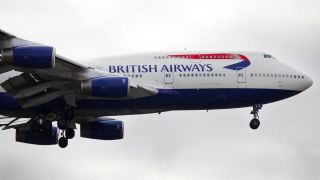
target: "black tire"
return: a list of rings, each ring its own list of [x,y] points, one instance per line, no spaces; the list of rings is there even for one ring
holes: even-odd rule
[[[257,119],[252,119],[250,122],[250,128],[255,130],[256,129],[260,126],[260,121]]]
[[[59,140],[58,144],[60,148],[66,148],[68,145],[68,139],[65,137],[61,137]]]
[[[75,135],[75,133],[74,129],[70,128],[67,128],[65,134],[66,134],[66,138],[69,139],[73,139]]]

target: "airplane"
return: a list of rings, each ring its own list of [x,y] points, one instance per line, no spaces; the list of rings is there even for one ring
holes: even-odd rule
[[[0,74],[15,72],[14,76],[6,79],[0,85],[0,102],[1,126],[4,130],[9,129],[16,129],[16,142],[40,145],[58,145],[62,148],[67,147],[68,143],[75,135],[76,124],[80,124],[80,137],[101,140],[111,140],[124,139],[124,126],[122,121],[111,118],[109,116],[155,113],[182,110],[204,110],[252,107],[253,118],[248,125],[253,129],[257,129],[260,125],[259,112],[263,105],[282,100],[297,95],[312,86],[313,82],[310,77],[282,63],[268,53],[258,52],[198,52],[188,51],[144,53],[114,57],[90,59],[90,65],[85,65],[57,54],[54,47],[24,40],[0,29]],[[52,124],[56,121],[57,127]]]

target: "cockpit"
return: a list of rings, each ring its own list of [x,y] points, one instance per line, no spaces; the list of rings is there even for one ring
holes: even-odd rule
[[[264,58],[273,58],[273,56],[269,54],[264,54]]]
[[[272,55],[268,54],[264,54],[264,58],[273,58],[274,60],[274,57]]]

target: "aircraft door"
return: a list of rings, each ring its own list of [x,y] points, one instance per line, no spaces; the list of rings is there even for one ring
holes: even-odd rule
[[[164,75],[164,84],[173,84],[174,82],[174,73],[172,72],[165,72]]]
[[[242,84],[246,83],[246,72],[245,68],[239,67],[239,69],[238,67],[236,71],[237,75],[237,82],[239,86],[240,82]]]

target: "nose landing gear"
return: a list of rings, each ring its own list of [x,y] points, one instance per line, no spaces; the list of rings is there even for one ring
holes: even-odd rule
[[[261,108],[262,108],[262,104],[256,104],[254,105],[253,106],[253,111],[252,109],[251,114],[253,114],[254,118],[251,120],[249,126],[250,124],[250,128],[255,130],[256,129],[260,126],[259,116],[258,113]]]

